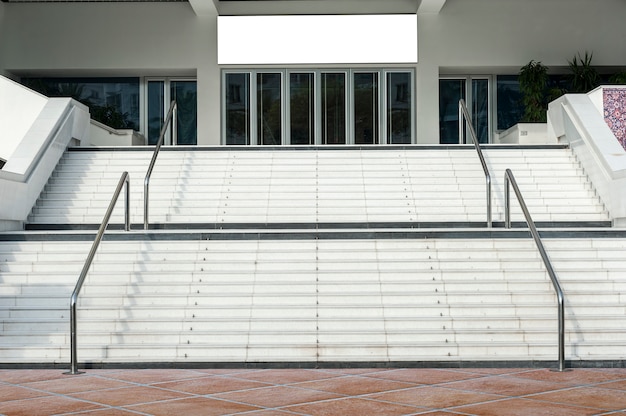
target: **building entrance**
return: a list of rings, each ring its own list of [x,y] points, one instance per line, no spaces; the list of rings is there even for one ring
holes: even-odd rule
[[[232,145],[355,145],[408,144],[414,142],[414,122],[413,71],[376,69],[304,70],[235,71],[226,70],[223,75],[222,116],[223,144]]]

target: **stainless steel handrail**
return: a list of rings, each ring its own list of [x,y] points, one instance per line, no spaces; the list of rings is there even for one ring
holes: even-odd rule
[[[528,224],[529,229],[544,263],[557,295],[558,307],[558,367],[558,371],[565,371],[564,332],[564,295],[548,255],[544,247],[540,236],[537,230],[534,222],[526,205],[523,197],[512,172],[510,169],[506,169],[505,174],[505,228],[511,228],[510,211],[510,197],[509,184],[512,185],[521,208]]]
[[[150,163],[144,179],[144,229],[148,230],[149,222],[149,187],[151,175],[155,165],[158,154],[163,143],[166,132],[172,121],[177,108],[176,100],[173,100],[170,104],[170,106],[162,127],[159,138],[155,146],[155,149]]]
[[[472,138],[474,144],[484,172],[486,181],[487,216],[487,227],[492,228],[492,209],[491,186],[491,175],[478,140],[475,130],[471,122],[471,118],[464,100],[460,98],[459,103],[459,142],[462,143],[463,133],[463,122],[464,120]]]
[[[107,227],[114,208],[123,187],[125,186],[125,230],[130,232],[130,181],[128,172],[123,172],[117,186],[96,236],[70,299],[71,363],[71,369],[67,374],[79,374],[77,360],[77,329],[76,306],[80,292],[87,274],[90,268],[101,240]]]

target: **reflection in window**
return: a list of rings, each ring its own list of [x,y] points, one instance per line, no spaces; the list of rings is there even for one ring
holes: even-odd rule
[[[440,139],[440,144],[459,144],[459,99],[465,99],[466,79],[439,79],[439,117]]]
[[[222,106],[224,143],[229,144],[291,145],[394,144],[411,144],[414,130],[413,72],[409,71],[361,70],[330,70],[318,69],[274,70],[267,72],[259,70],[224,72]]]
[[[506,130],[516,124],[523,118],[524,110],[522,103],[522,95],[520,91],[518,79],[518,75],[499,75],[497,78],[497,130]]]
[[[148,118],[147,123],[148,129],[147,134],[148,144],[155,145],[159,139],[165,115],[164,89],[165,83],[164,81],[148,81]]]
[[[289,106],[290,116],[290,139],[292,145],[313,145],[315,142],[315,125],[314,98],[315,94],[314,85],[314,73],[290,73],[290,102]]]
[[[171,81],[170,91],[172,99],[176,101],[177,106],[176,121],[177,121],[176,140],[177,144],[182,145],[197,145],[197,85],[196,81]]]
[[[49,97],[71,97],[88,106],[92,118],[110,127],[118,129],[131,129],[139,131],[140,120],[139,99],[139,78],[131,77],[123,78],[113,77],[111,78],[25,78],[21,80],[24,85]]]
[[[281,129],[282,119],[281,114],[282,110],[281,99],[281,73],[259,73],[257,76],[257,136],[259,139],[259,144],[266,145],[281,145]]]
[[[388,143],[393,144],[411,144],[411,126],[412,108],[411,85],[411,74],[404,72],[391,72],[387,74],[387,131]]]
[[[322,144],[346,144],[346,100],[345,96],[346,88],[346,78],[345,73],[322,73],[321,79],[322,97]]]
[[[479,143],[488,143],[489,139],[489,96],[488,79],[472,79],[472,92],[471,113],[472,121]],[[466,142],[470,144],[472,139],[466,136]]]
[[[250,84],[250,78],[248,73],[228,73],[225,77],[226,104],[225,109],[225,121],[226,145],[250,145],[250,96],[249,92]]]
[[[379,144],[379,110],[378,87],[378,73],[356,73],[354,76],[354,112],[355,144]]]

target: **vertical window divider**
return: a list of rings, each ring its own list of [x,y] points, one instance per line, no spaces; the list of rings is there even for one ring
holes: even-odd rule
[[[318,69],[315,73],[315,112],[316,116],[314,120],[315,120],[315,138],[314,145],[322,145],[322,134],[323,124],[322,117],[323,119],[322,110],[322,72]]]
[[[258,129],[258,125],[257,118],[258,120],[257,89],[257,77],[258,71],[251,71],[250,74],[249,90],[248,93],[250,98],[249,99],[250,114],[249,119],[250,120],[249,125],[250,145],[255,146],[260,144],[260,139],[257,134]]]

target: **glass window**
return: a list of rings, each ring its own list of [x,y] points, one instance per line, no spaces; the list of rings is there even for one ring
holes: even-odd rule
[[[250,145],[250,138],[250,75],[247,73],[227,73],[225,77],[225,92],[226,96],[225,111],[225,141],[227,145]]]
[[[346,73],[322,73],[321,78],[322,85],[321,86],[322,92],[321,96],[322,112],[322,144],[346,144]]]
[[[524,113],[524,109],[522,103],[522,96],[519,88],[518,75],[499,75],[496,82],[497,106],[497,129],[502,131],[507,129],[518,123],[522,118]]]
[[[355,144],[379,144],[379,111],[378,72],[371,73],[354,73],[354,136]]]
[[[290,102],[289,106],[290,130],[290,143],[293,145],[313,145],[315,142],[315,104],[314,73],[292,73],[289,75],[290,85]]]
[[[472,121],[479,143],[488,143],[489,139],[489,84],[488,79],[472,79],[472,92],[471,113]],[[471,138],[466,138],[466,143],[471,143]]]
[[[176,117],[177,124],[176,137],[176,143],[180,145],[197,145],[197,85],[196,81],[171,81],[170,88],[171,99],[176,101],[177,106]]]
[[[411,74],[406,72],[389,72],[387,75],[387,139],[389,144],[411,144],[411,139],[412,113]]]
[[[413,138],[414,126],[413,72],[407,71],[377,69],[331,70],[317,69],[273,70],[269,72],[251,69],[245,72],[236,70],[223,72],[223,105],[222,110],[224,143],[246,145],[289,145],[398,144],[410,144]]]
[[[440,79],[439,84],[439,108],[440,144],[459,144],[459,100],[466,98],[466,79]]]
[[[139,96],[139,78],[133,77],[115,78],[25,78],[21,80],[23,84],[49,97],[71,97],[81,102],[89,107],[92,118],[110,127],[118,129],[131,129],[139,131],[140,121]]]
[[[266,145],[280,145],[282,141],[281,139],[282,123],[282,102],[281,98],[282,86],[282,75],[279,73],[259,73],[257,76],[257,135],[259,144]]]
[[[165,100],[164,96],[165,90],[165,81],[149,81],[147,85],[148,89],[148,107],[147,134],[148,144],[155,145],[159,138],[165,116]]]

